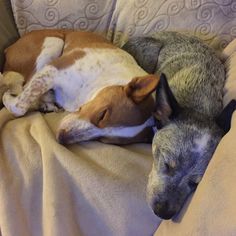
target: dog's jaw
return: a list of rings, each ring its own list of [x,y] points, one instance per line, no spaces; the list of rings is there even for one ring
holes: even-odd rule
[[[76,114],[68,114],[62,121],[58,129],[57,138],[60,143],[66,144],[70,144],[83,141],[94,140],[99,138],[106,137],[107,140],[115,138],[127,138],[131,139],[140,133],[145,129],[154,125],[154,119],[151,117],[144,122],[143,124],[135,126],[123,127],[125,126],[115,127],[111,127],[99,128],[94,125],[90,122],[79,118]]]

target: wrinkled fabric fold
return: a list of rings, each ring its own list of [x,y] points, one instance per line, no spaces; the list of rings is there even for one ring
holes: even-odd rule
[[[55,131],[60,120],[63,115],[52,113],[44,116],[39,113],[33,113],[21,118],[15,119],[4,108],[0,112],[0,133],[1,137],[0,148],[0,223],[2,235],[20,235],[24,236],[31,235],[56,235],[91,235],[152,235],[161,221],[154,216],[145,199],[145,191],[147,178],[152,162],[150,145],[131,145],[127,147],[122,147],[94,142],[90,142],[65,146],[58,144],[55,138]]]

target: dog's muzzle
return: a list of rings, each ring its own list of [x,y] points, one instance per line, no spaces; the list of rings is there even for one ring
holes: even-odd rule
[[[59,143],[64,144],[73,144],[71,143],[86,141],[91,140],[96,138],[100,135],[97,129],[94,125],[89,122],[85,120],[79,119],[77,115],[73,114],[69,114],[71,115],[68,115],[62,120],[57,133],[57,139]]]
[[[134,137],[148,127],[151,127],[155,124],[152,117],[147,120],[142,124],[137,126],[121,127],[123,126],[113,127],[99,128],[94,125],[88,121],[79,118],[73,114],[72,114],[65,117],[62,121],[60,126],[58,130],[57,139],[61,144],[69,144],[73,143],[78,142],[93,140],[103,137],[112,138],[110,137],[130,138]]]

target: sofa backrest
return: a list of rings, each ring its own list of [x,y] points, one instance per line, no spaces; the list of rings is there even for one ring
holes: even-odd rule
[[[136,36],[152,34],[158,31],[167,30],[177,30],[191,33],[201,37],[209,44],[216,48],[222,49],[236,37],[236,1],[232,0],[139,0],[104,0],[100,1],[70,0],[63,1],[57,0],[46,0],[42,1],[34,0],[0,0],[0,69],[2,68],[3,60],[3,49],[16,40],[18,36],[12,14],[10,3],[11,3],[17,28],[20,35],[36,29],[49,28],[65,28],[94,31],[102,33],[116,45],[121,46],[128,38]]]
[[[70,28],[84,30],[89,30],[102,32],[113,42],[119,46],[123,44],[129,37],[150,34],[157,31],[166,30],[188,31],[203,38],[207,42],[216,47],[224,48],[236,35],[236,0],[139,0],[65,0],[45,0],[41,1],[37,0],[11,0],[16,21],[20,34],[36,29],[47,28]]]

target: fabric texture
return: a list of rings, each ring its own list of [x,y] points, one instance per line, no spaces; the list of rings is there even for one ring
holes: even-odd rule
[[[27,32],[35,29],[50,28],[70,28],[82,30],[89,30],[102,32],[115,43],[120,46],[130,37],[152,33],[163,30],[174,30],[189,31],[194,34],[199,36],[209,43],[218,48],[224,48],[236,35],[236,2],[233,0],[169,0],[110,0],[88,0],[69,0],[65,1],[55,0],[47,0],[43,1],[33,0],[11,0],[15,18],[18,29],[21,35]]]
[[[50,114],[43,116],[39,113],[33,113],[23,118],[15,119],[5,109],[1,109],[0,115],[0,225],[3,236],[10,236],[14,235],[25,236],[45,235],[52,236],[98,235],[109,236],[152,235],[161,221],[152,213],[145,200],[145,191],[148,174],[152,164],[150,145],[133,145],[122,147],[94,142],[89,142],[78,145],[69,145],[65,147],[57,143],[55,136],[55,131],[58,123],[64,114]]]
[[[188,32],[201,38],[211,45],[216,48],[222,49],[235,37],[236,9],[236,2],[233,0],[176,0],[133,0],[129,1],[123,0],[118,0],[113,16],[110,30],[113,35],[113,41],[118,45],[122,45],[124,41],[131,37],[153,34],[155,32],[169,30]]]
[[[18,34],[15,24],[12,12],[10,0],[0,0],[0,70],[1,72],[4,61],[4,54],[3,56],[4,49],[12,43],[19,37]]]
[[[103,33],[107,31],[109,27],[110,19],[112,15],[115,5],[115,1],[104,0],[100,1],[96,0],[69,0],[65,1],[55,0],[46,0],[42,1],[34,0],[11,0],[14,14],[17,26],[20,33],[22,35],[27,32],[37,29],[52,28],[64,28],[94,31],[98,31]]]

